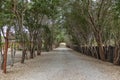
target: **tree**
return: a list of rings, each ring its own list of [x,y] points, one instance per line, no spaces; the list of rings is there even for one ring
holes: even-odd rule
[[[3,57],[3,63],[2,68],[4,73],[6,73],[7,59],[8,43],[9,43],[8,39],[9,41],[9,33],[10,29],[13,24],[13,20],[14,16],[12,13],[11,8],[12,8],[11,4],[13,4],[8,0],[4,1],[2,1],[2,3],[0,7],[1,11],[1,16],[0,14],[2,21],[0,22],[1,26],[1,31],[5,40],[4,54]],[[7,30],[6,28],[6,34],[4,31],[5,29],[2,29],[6,26]]]
[[[69,6],[66,11],[69,11],[65,14],[66,16],[66,21],[70,21],[68,22],[67,23],[71,30],[74,34],[74,37],[76,37],[76,40],[79,45],[81,40],[78,39],[81,39],[81,35],[84,42],[85,41],[84,43],[87,44],[90,42],[91,41],[89,41],[92,36],[95,36],[92,38],[94,38],[99,48],[100,59],[105,60],[105,54],[103,48],[103,34],[104,36],[103,32],[105,28],[109,23],[109,20],[108,19],[112,18],[108,16],[111,16],[110,11],[111,13],[112,1],[110,0],[106,0],[108,1],[102,0],[95,1],[89,0],[79,1],[75,0],[77,1],[70,1],[72,2],[67,5]]]

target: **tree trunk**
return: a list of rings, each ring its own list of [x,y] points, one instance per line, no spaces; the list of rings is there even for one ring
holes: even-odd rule
[[[120,48],[118,47],[116,47],[115,50],[114,55],[114,59],[113,63],[116,65],[120,64]]]
[[[26,49],[23,49],[22,54],[22,58],[21,63],[24,63],[25,59],[26,51]]]
[[[105,56],[103,47],[101,43],[98,43],[99,50],[100,58],[101,60],[105,61]]]
[[[32,47],[30,51],[30,58],[33,59],[34,57],[34,47]]]
[[[3,69],[3,73],[6,73],[7,59],[7,55],[8,49],[9,40],[8,42],[9,30],[8,28],[6,32],[5,42],[4,55],[4,56]]]
[[[40,41],[39,45],[38,43],[37,51],[37,55],[41,55],[41,54],[42,42]]]
[[[99,52],[100,58],[101,60],[105,61],[105,55],[103,47],[102,38],[100,31],[99,33],[95,33],[96,37],[95,35],[96,39],[96,41],[99,48]]]
[[[26,54],[27,54],[26,51],[27,50],[25,44],[25,40],[23,40],[22,45],[23,49],[22,47],[22,56],[21,63],[24,63]]]

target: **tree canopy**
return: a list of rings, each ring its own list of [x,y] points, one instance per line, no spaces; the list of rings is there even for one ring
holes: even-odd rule
[[[45,50],[48,51],[52,50],[53,46],[57,46],[61,42],[65,42],[69,45],[85,46],[88,47],[98,46],[99,50],[100,58],[105,61],[106,59],[105,55],[104,46],[114,46],[115,48],[113,64],[120,64],[120,53],[119,51],[120,45],[120,1],[118,0],[0,0],[0,27],[1,37],[3,36],[5,40],[5,50],[3,58],[4,62],[4,64],[2,64],[4,68],[4,72],[6,73],[5,66],[6,68],[6,62],[8,45],[10,37],[8,33],[12,33],[14,36],[15,42],[20,44],[22,47],[22,56],[21,63],[24,63],[25,57],[27,53],[26,51],[29,50],[30,52],[30,58],[34,58],[35,52],[37,49],[37,55],[41,55],[41,50]],[[1,43],[1,48],[0,50],[2,50],[2,45]],[[6,29],[3,28],[6,27]]]

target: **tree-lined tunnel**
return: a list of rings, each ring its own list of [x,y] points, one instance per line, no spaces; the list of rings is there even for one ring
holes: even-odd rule
[[[114,67],[115,65],[120,65],[120,10],[120,1],[118,0],[0,0],[0,50],[1,56],[0,60],[1,64],[0,66],[3,73],[7,73],[8,65],[13,66],[17,63],[19,62],[23,63],[21,65],[25,63],[31,59],[35,58],[35,61],[38,55],[37,60],[42,60],[40,58],[44,57],[44,52],[50,53],[50,54],[46,55],[46,60],[44,59],[42,64],[46,64],[49,60],[49,55],[54,59],[59,62],[59,58],[61,62],[65,60],[61,58],[67,58],[66,59],[64,64],[61,63],[60,63],[63,68],[63,65],[67,66],[67,63],[74,71],[73,64],[77,65],[78,71],[74,70],[77,71],[79,76],[79,70],[83,68],[83,74],[81,73],[80,75],[84,75],[79,79],[82,80],[88,80],[88,79],[83,77],[85,76],[89,77],[89,79],[100,80],[104,80],[103,78],[98,79],[98,77],[94,79],[93,77],[91,78],[90,79],[90,75],[94,73],[93,69],[90,68],[92,68],[99,69],[99,67],[91,65],[94,63],[95,59],[90,59],[91,61],[85,61],[88,60],[85,58],[93,57],[91,58],[96,58],[96,65],[98,65],[100,61],[102,63],[106,63],[101,65],[106,66],[104,70],[106,70],[107,65],[105,64],[110,64]],[[105,80],[109,80],[111,80],[109,78],[105,77],[109,74],[103,74],[101,72],[101,67],[100,67],[100,71],[95,70],[95,74],[98,74],[99,77],[104,75]],[[64,42],[68,48],[65,48],[65,46],[61,46],[64,48],[57,48],[61,42]],[[78,80],[78,77],[76,76],[76,78],[68,78],[69,75],[65,75],[67,76],[61,79],[63,80],[68,79]],[[78,52],[79,52],[80,55],[76,55],[74,54],[75,52],[71,50],[64,51],[63,49],[68,49],[69,48],[70,48]],[[51,66],[51,67],[56,68],[59,64],[52,60],[51,64],[56,66],[55,67]],[[61,73],[64,73],[64,71],[67,67],[61,69],[63,70],[62,71],[57,77],[62,77]],[[86,68],[91,69],[89,74],[85,70]],[[59,50],[54,50],[55,48],[60,49],[61,54],[59,55]],[[71,75],[77,75],[78,74],[77,73],[72,72]],[[51,52],[55,53],[53,52],[56,51],[56,54],[52,55]],[[70,67],[65,73],[69,73]],[[38,63],[39,68],[40,66],[39,64],[42,62],[37,61]],[[85,57],[82,55],[86,55],[89,56],[89,57]],[[85,66],[85,63],[86,62],[86,63],[89,66]],[[63,55],[65,56],[63,57],[59,57]],[[71,62],[71,65],[69,65],[69,62]],[[80,65],[80,62],[84,64]],[[18,58],[20,59],[16,59],[16,57]],[[47,73],[44,75],[43,73],[44,77]],[[58,60],[55,59],[58,58]],[[108,71],[109,72],[113,70]],[[51,62],[51,57],[50,60]],[[110,76],[111,74],[109,73]]]

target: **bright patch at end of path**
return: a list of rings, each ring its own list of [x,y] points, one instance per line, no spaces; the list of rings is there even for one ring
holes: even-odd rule
[[[93,58],[85,56],[70,49],[62,45],[58,48],[50,52],[43,52],[42,55],[37,57],[32,60],[29,60],[25,62],[25,64],[16,63],[14,67],[8,69],[8,73],[6,75],[1,73],[0,76],[0,80],[120,80],[120,67],[118,66],[114,66],[113,64],[105,62],[103,62]]]

